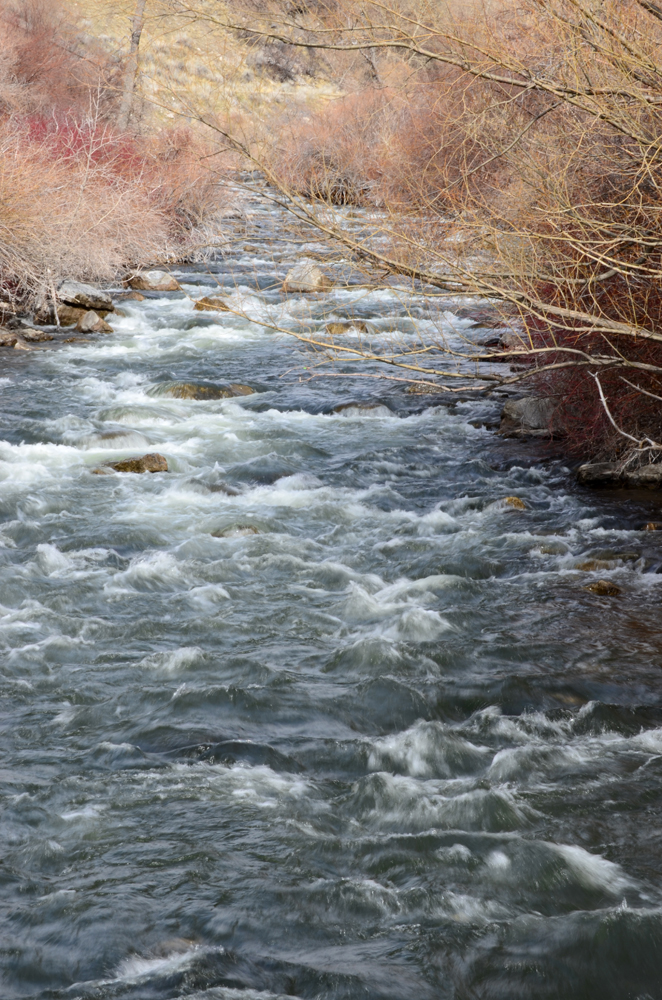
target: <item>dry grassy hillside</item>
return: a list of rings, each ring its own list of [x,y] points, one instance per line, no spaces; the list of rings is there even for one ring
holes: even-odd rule
[[[140,110],[143,123],[155,121],[163,125],[192,111],[201,115],[266,116],[288,105],[324,101],[340,95],[342,86],[325,59],[313,55],[303,60],[299,54],[279,52],[203,19],[205,14],[222,18],[230,12],[222,4],[201,2],[195,6],[200,17],[157,0],[148,0],[140,47],[140,71],[139,94],[143,102]],[[66,7],[80,30],[99,43],[118,60],[122,60],[128,48],[133,3],[66,0]]]

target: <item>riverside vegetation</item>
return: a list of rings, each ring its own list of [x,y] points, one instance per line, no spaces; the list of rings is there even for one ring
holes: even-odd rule
[[[420,391],[450,389],[454,378],[466,385],[469,360],[475,367],[476,389],[498,384],[545,398],[546,427],[507,420],[503,428],[562,436],[569,454],[602,462],[583,481],[627,483],[645,465],[649,484],[657,482],[660,428],[658,165],[662,9],[647,0],[593,4],[587,0],[420,4],[314,2],[290,8],[276,2],[105,4],[88,22],[106,41],[72,28],[72,9],[33,0],[27,5],[4,4],[3,232],[13,234],[0,249],[4,293],[47,297],[61,278],[108,279],[127,266],[202,256],[221,236],[223,211],[233,213],[222,180],[242,162],[258,166],[287,201],[293,226],[315,230],[319,239],[365,268],[373,284],[379,274],[404,275],[438,295],[479,297],[492,304],[489,325],[501,324],[502,336],[451,353],[438,336],[412,350],[397,344],[380,362],[403,370]],[[350,236],[323,213],[325,203],[378,208],[371,226]],[[116,31],[133,16],[132,52],[123,60]],[[319,340],[310,347],[339,362],[338,343]],[[518,366],[504,375],[482,365],[497,360]],[[377,358],[366,342],[352,360]],[[443,365],[424,363],[431,351]],[[195,53],[176,63],[173,53]]]

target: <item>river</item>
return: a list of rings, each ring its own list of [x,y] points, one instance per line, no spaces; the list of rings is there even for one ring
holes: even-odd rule
[[[488,426],[500,412],[494,398],[440,405],[395,383],[310,376],[291,339],[232,313],[194,313],[192,300],[221,286],[234,309],[297,323],[308,309],[340,319],[350,311],[373,322],[378,335],[444,320],[425,301],[399,291],[337,290],[307,306],[305,296],[281,296],[277,285],[302,249],[278,239],[278,218],[255,215],[249,251],[238,243],[213,264],[177,271],[185,291],[125,303],[113,333],[29,354],[2,352],[0,471],[1,811],[1,997],[94,1000],[269,1000],[283,996],[320,1000],[615,1000],[662,997],[662,672],[660,533],[640,530],[660,512],[657,499],[581,491],[561,457],[545,458],[540,445],[501,441]],[[204,401],[167,396],[168,382],[248,383],[258,391],[249,396]],[[169,473],[93,475],[100,463],[154,450],[167,456]],[[599,577],[618,584],[620,595],[601,597],[584,588]],[[506,505],[508,495],[522,499],[523,511]],[[269,252],[254,245],[268,230]]]

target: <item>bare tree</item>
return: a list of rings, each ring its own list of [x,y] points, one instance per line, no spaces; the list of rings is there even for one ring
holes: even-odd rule
[[[122,95],[117,122],[119,128],[124,129],[128,127],[132,112],[139,65],[139,48],[145,17],[146,0],[136,0],[132,23],[132,28],[129,53],[125,65],[122,84]]]
[[[322,144],[296,122],[287,143],[288,122],[247,137],[202,113],[198,116],[217,131],[225,143],[259,164],[293,216],[375,268],[414,279],[453,295],[472,294],[503,302],[520,331],[519,345],[501,354],[517,355],[522,369],[511,377],[530,381],[556,400],[567,429],[595,453],[621,453],[626,461],[650,461],[662,448],[662,9],[648,0],[523,0],[471,5],[473,22],[455,5],[372,0],[321,5],[283,14],[282,4],[265,5],[242,18],[239,4],[229,16],[218,6],[215,15],[182,0],[180,10],[232,30],[289,45],[403,60],[414,79],[428,82],[401,95],[398,116],[392,113],[396,98],[385,99],[382,119],[405,121],[414,94],[427,116],[413,153],[400,146],[401,161],[409,170],[395,198],[384,177],[370,182],[382,187],[382,219],[378,239],[348,231],[315,197],[333,201],[342,172],[342,150]],[[441,377],[447,366],[420,365],[421,347],[415,369],[427,378]],[[403,350],[382,361],[411,368],[412,352]],[[383,156],[398,138],[397,122],[379,149]],[[338,344],[315,337],[317,348],[338,356]]]

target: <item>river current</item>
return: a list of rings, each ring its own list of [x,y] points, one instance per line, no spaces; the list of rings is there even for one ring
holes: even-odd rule
[[[340,289],[312,299],[278,291],[286,269],[306,249],[278,241],[278,219],[264,213],[269,249],[261,254],[259,216],[247,251],[238,243],[214,263],[176,272],[185,290],[125,303],[113,333],[29,354],[2,352],[0,469],[1,815],[0,997],[105,1000],[270,1000],[285,996],[319,1000],[618,1000],[662,997],[662,736],[661,533],[641,531],[656,515],[655,499],[582,491],[561,458],[545,456],[540,443],[503,442],[488,425],[498,419],[499,400],[461,398],[451,407],[393,384],[313,373],[291,339],[249,320],[278,317],[276,325],[362,316],[379,336],[436,323],[458,332],[447,311],[399,290]],[[208,401],[167,396],[171,382],[249,383],[254,395]],[[93,475],[103,462],[156,451],[167,457],[169,473]],[[236,313],[194,313],[193,300],[220,287]],[[601,597],[584,588],[599,577],[618,584],[620,595]],[[522,499],[524,511],[504,503],[508,495]]]

